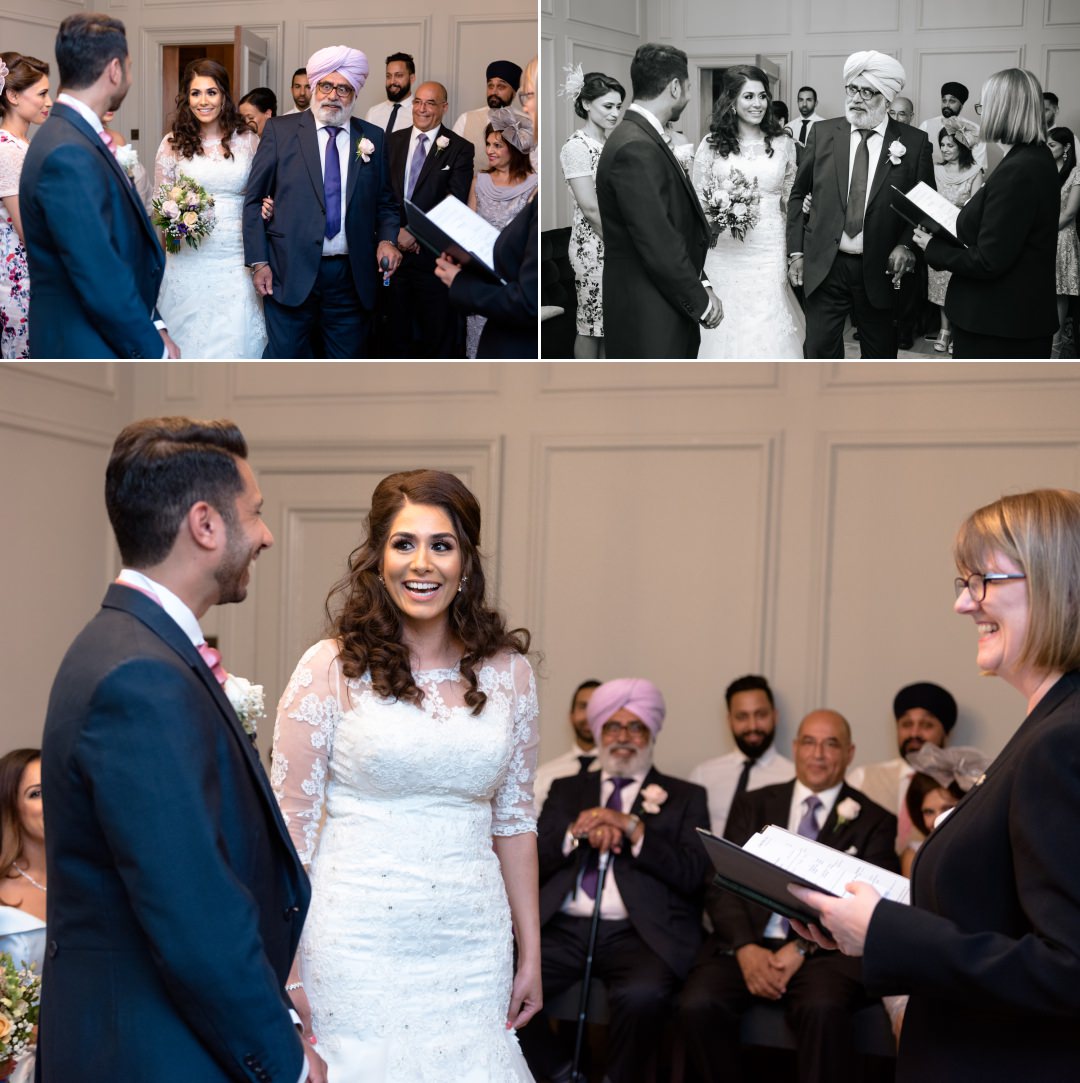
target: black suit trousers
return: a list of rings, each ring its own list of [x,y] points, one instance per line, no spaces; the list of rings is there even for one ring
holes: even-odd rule
[[[639,938],[630,921],[600,921],[592,974],[605,983],[610,1007],[607,1077],[613,1083],[640,1083],[648,1078],[679,981],[674,971]],[[564,991],[583,977],[591,920],[559,913],[544,925],[541,944],[543,993],[546,1000]],[[559,1054],[543,1014],[521,1031],[522,1046],[533,1072],[541,1079],[569,1058],[569,1051]]]
[[[433,359],[464,358],[464,317],[450,302],[449,290],[434,274],[434,260],[427,251],[419,254],[406,253],[390,284],[390,334],[393,356],[400,358],[429,358]]]
[[[807,297],[805,309],[807,322],[805,346],[805,354],[808,359],[841,359],[845,356],[843,337],[846,319],[850,314],[858,329],[862,358],[895,358],[897,354],[897,337],[893,310],[876,308],[870,301],[865,290],[863,257],[838,253],[824,281]]]
[[[863,986],[861,961],[833,952],[820,952],[807,958],[791,979],[781,1002],[798,1039],[798,1078],[801,1083],[835,1083],[857,1077],[857,1055],[853,1047],[851,1014],[872,1002]],[[703,946],[678,1002],[679,1031],[687,1053],[687,1083],[741,1083],[744,1077],[739,1064],[739,1031],[741,1015],[758,999],[749,992],[736,956],[720,949],[715,938],[710,938]]]

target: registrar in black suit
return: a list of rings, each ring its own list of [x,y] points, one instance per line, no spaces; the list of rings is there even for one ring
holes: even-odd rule
[[[642,845],[636,858],[627,845],[613,860],[607,875],[614,877],[630,919],[622,921],[601,920],[592,974],[606,983],[610,1006],[607,1076],[614,1083],[636,1083],[647,1078],[646,1067],[655,1056],[672,997],[688,971],[700,942],[702,893],[708,861],[695,829],[708,826],[707,792],[701,787],[651,769],[643,779],[642,790],[655,783],[669,795],[655,814],[644,813],[640,794],[629,811],[637,814],[645,824]],[[601,771],[555,780],[544,805],[538,824],[542,963],[545,1000],[563,991],[582,978],[590,919],[560,913],[565,899],[576,887],[588,844],[563,855],[564,835],[581,811],[601,804]],[[522,1032],[523,1046],[535,1073],[538,1069],[538,1037],[546,1032],[546,1019],[540,1016]]]
[[[763,941],[772,912],[725,890],[710,886],[705,902],[714,930],[705,943],[679,1000],[680,1020],[693,1079],[738,1083],[739,1018],[753,1000],[734,952],[750,943],[777,949],[778,945]],[[832,951],[809,954],[790,980],[781,1001],[798,1036],[799,1083],[833,1083],[850,1078],[853,1065],[849,1022],[851,1013],[870,1002],[863,985],[860,962]],[[844,785],[823,823],[817,841],[898,873],[899,869],[894,847],[897,818],[856,790]],[[723,836],[739,846],[770,823],[787,828],[795,787],[795,781],[745,791],[734,800]],[[858,803],[858,815],[840,825],[836,809],[848,798]]]

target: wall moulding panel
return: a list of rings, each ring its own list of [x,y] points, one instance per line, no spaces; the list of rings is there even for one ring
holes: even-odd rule
[[[1023,27],[1025,23],[1026,5],[1024,0],[980,0],[973,4],[954,4],[942,3],[937,0],[919,0],[916,30],[964,29],[972,31]]]
[[[567,18],[571,21],[637,37],[642,34],[641,0],[567,0]]]
[[[713,0],[683,0],[683,34],[686,39],[714,38],[725,41],[732,38],[784,35],[792,32],[792,0],[757,0],[752,4],[733,3],[718,4]],[[871,4],[883,0],[868,0]]]
[[[1065,366],[1048,362],[967,363],[960,367],[943,366],[933,362],[909,362],[901,366],[880,366],[872,363],[853,362],[823,364],[821,370],[822,391],[862,391],[869,388],[885,388],[905,387],[913,389],[947,385],[972,388],[1046,385],[1070,390],[1080,384],[1080,370],[1075,365]]]
[[[450,77],[454,86],[458,88],[458,105],[448,113],[447,121],[452,124],[461,111],[486,106],[484,93],[486,64],[497,57],[505,57],[524,67],[536,54],[537,19],[534,8],[533,12],[480,15],[461,15],[450,18],[450,35],[453,43],[450,61]]]
[[[918,122],[940,113],[940,87],[946,80],[957,80],[968,87],[972,97],[962,110],[961,117],[977,122],[973,108],[980,95],[982,85],[992,73],[1006,68],[1022,66],[1023,50],[1022,46],[981,48],[971,46],[927,49],[917,50],[914,63],[914,71],[909,71],[909,85],[915,98]]]
[[[902,0],[870,0],[859,4],[857,17],[849,4],[835,0],[807,0],[807,31],[811,34],[849,34],[853,27],[853,19],[857,18],[859,34],[898,32],[901,27],[901,12]],[[864,43],[861,47],[866,48],[871,47]]]
[[[1046,0],[1043,15],[1045,27],[1080,27],[1080,7],[1075,0]]]
[[[615,392],[648,394],[665,393],[681,394],[688,391],[777,390],[782,378],[782,367],[774,363],[741,363],[707,364],[668,362],[663,367],[630,365],[613,374],[610,366],[600,363],[580,362],[572,365],[547,363],[542,366],[539,387],[542,394],[601,392],[607,394]]]

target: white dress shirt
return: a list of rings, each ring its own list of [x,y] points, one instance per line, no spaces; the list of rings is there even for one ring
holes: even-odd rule
[[[800,113],[791,120],[790,124],[795,142],[801,146],[805,146],[812,130],[814,124],[825,119],[825,118],[815,112],[809,116],[804,118]],[[806,140],[800,140],[799,136],[802,130],[802,124],[805,119],[806,123]]]
[[[413,96],[410,95],[399,103],[392,102],[388,100],[378,103],[370,108],[364,119],[384,130],[385,129],[395,104],[400,104],[400,108],[395,118],[392,133],[409,127],[412,123],[412,114]]]
[[[887,115],[872,131],[866,141],[869,159],[864,208],[869,199],[889,119]],[[863,231],[852,239],[845,232],[840,235],[839,250],[844,253],[859,255],[863,254]],[[852,124],[849,147],[848,180],[849,190],[857,151],[862,139],[857,128]]]
[[[540,765],[537,769],[533,782],[535,814],[538,818],[552,784],[558,778],[571,777],[580,773],[581,763],[579,756],[592,756],[592,761],[588,769],[593,772],[599,770],[599,763],[595,751],[587,752],[574,742],[571,748],[562,754]]]
[[[689,776],[688,780],[704,787],[707,791],[711,830],[714,835],[723,836],[736,788],[747,756],[737,749],[729,753],[706,761],[695,767]],[[787,782],[795,777],[795,768],[793,762],[780,754],[775,747],[770,747],[754,762],[747,779],[747,790],[753,790],[769,785]]]
[[[324,235],[322,251],[323,256],[342,256],[348,254],[348,249],[345,229],[347,184],[352,155],[352,138],[350,118],[346,116],[343,124],[338,126],[341,130],[336,139],[336,144],[340,166],[341,186],[340,230],[334,238],[327,239]],[[321,173],[325,184],[326,150],[330,137],[326,125],[319,124],[316,131],[319,147]]]

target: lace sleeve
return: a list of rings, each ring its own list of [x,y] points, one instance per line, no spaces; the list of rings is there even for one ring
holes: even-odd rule
[[[259,140],[257,135],[252,131],[237,132],[230,140],[230,149],[237,161],[243,165],[246,174],[250,171],[250,167],[257,149]]]
[[[12,196],[18,196],[20,178],[25,151],[12,140],[0,140],[0,199]]]
[[[785,170],[780,204],[782,214],[786,215],[789,197],[794,184],[797,168],[797,161],[794,141],[786,137],[783,141],[783,153],[785,157]]]
[[[179,172],[178,167],[178,161],[170,140],[170,135],[166,134],[162,140],[155,155],[154,174],[154,193],[158,190],[162,184],[167,182],[171,184],[175,183]]]
[[[539,740],[538,715],[538,700],[534,675],[528,659],[514,653],[510,659],[509,671],[504,677],[509,686],[513,749],[508,770],[493,802],[492,835],[507,836],[537,831],[533,801],[533,783],[537,765]]]
[[[698,146],[693,158],[692,183],[700,201],[702,198],[702,194],[708,175],[712,168],[714,159],[713,148],[709,145],[707,135]]]
[[[564,144],[560,152],[560,162],[564,178],[568,181],[572,179],[584,177],[593,177],[595,173],[594,163],[588,147],[582,138],[572,135]]]
[[[334,734],[348,701],[347,687],[338,662],[336,642],[324,640],[309,649],[300,659],[278,705],[273,741],[271,785],[301,861],[307,866],[312,862],[322,818],[328,765],[332,756]]]

